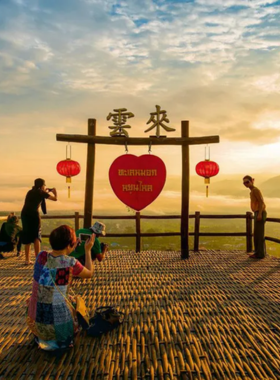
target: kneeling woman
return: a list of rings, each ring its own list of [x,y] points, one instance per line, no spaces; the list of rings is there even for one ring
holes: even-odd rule
[[[62,350],[73,346],[73,340],[75,332],[79,329],[75,315],[69,301],[69,297],[68,293],[73,277],[87,278],[91,278],[93,274],[93,264],[91,258],[91,249],[94,243],[95,237],[94,233],[85,245],[85,267],[76,259],[68,256],[75,248],[77,244],[75,233],[73,229],[65,225],[62,225],[51,232],[49,240],[52,248],[52,252],[41,251],[37,257],[34,268],[32,295],[28,302],[27,323],[33,333],[40,348],[50,351]]]

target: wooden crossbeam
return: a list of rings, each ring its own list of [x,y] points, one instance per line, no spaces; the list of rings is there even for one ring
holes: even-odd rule
[[[138,137],[122,137],[92,136],[86,135],[64,134],[57,134],[56,137],[57,141],[94,144],[113,145],[123,145],[127,144],[128,146],[135,145],[150,145],[148,144],[157,145],[197,145],[204,144],[219,143],[219,136],[215,135],[213,136],[191,137],[159,137],[161,138],[153,137],[140,138]]]

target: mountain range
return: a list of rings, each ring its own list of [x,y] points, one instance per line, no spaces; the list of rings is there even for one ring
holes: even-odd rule
[[[221,195],[233,197],[240,198],[248,197],[248,190],[243,186],[242,181],[238,182],[234,180],[224,180],[216,182],[210,184],[211,188],[211,193],[217,195]],[[256,185],[261,191],[265,199],[266,198],[280,198],[280,175],[271,178],[261,183]],[[203,186],[197,186],[196,184],[197,192],[199,187],[201,191]]]
[[[242,175],[221,175],[222,179],[219,180],[220,176],[214,177],[210,179],[209,190],[209,194],[234,198],[248,198],[249,194],[249,190],[243,185],[242,180]],[[269,178],[256,176],[255,186],[259,188],[263,194],[264,198],[280,198],[280,175]],[[204,178],[197,176],[190,176],[190,191],[193,192],[205,194],[205,190],[206,186],[204,183]],[[165,185],[164,190],[169,191],[173,191],[180,192],[181,186],[181,178],[178,176],[171,176],[168,177]]]

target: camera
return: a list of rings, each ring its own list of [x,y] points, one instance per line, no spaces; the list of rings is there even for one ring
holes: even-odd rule
[[[53,188],[46,188],[47,193],[48,192],[52,192],[53,190]]]

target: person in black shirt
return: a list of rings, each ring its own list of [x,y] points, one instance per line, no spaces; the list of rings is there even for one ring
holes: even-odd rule
[[[41,235],[41,220],[39,212],[40,205],[44,214],[46,214],[46,205],[45,200],[48,199],[53,201],[57,201],[57,193],[55,188],[47,190],[44,179],[38,178],[34,181],[34,185],[31,190],[29,190],[26,196],[24,205],[21,214],[22,224],[23,228],[22,235],[22,243],[25,244],[25,265],[34,264],[30,260],[30,253],[31,243],[34,243],[34,249],[36,258],[40,251]]]

